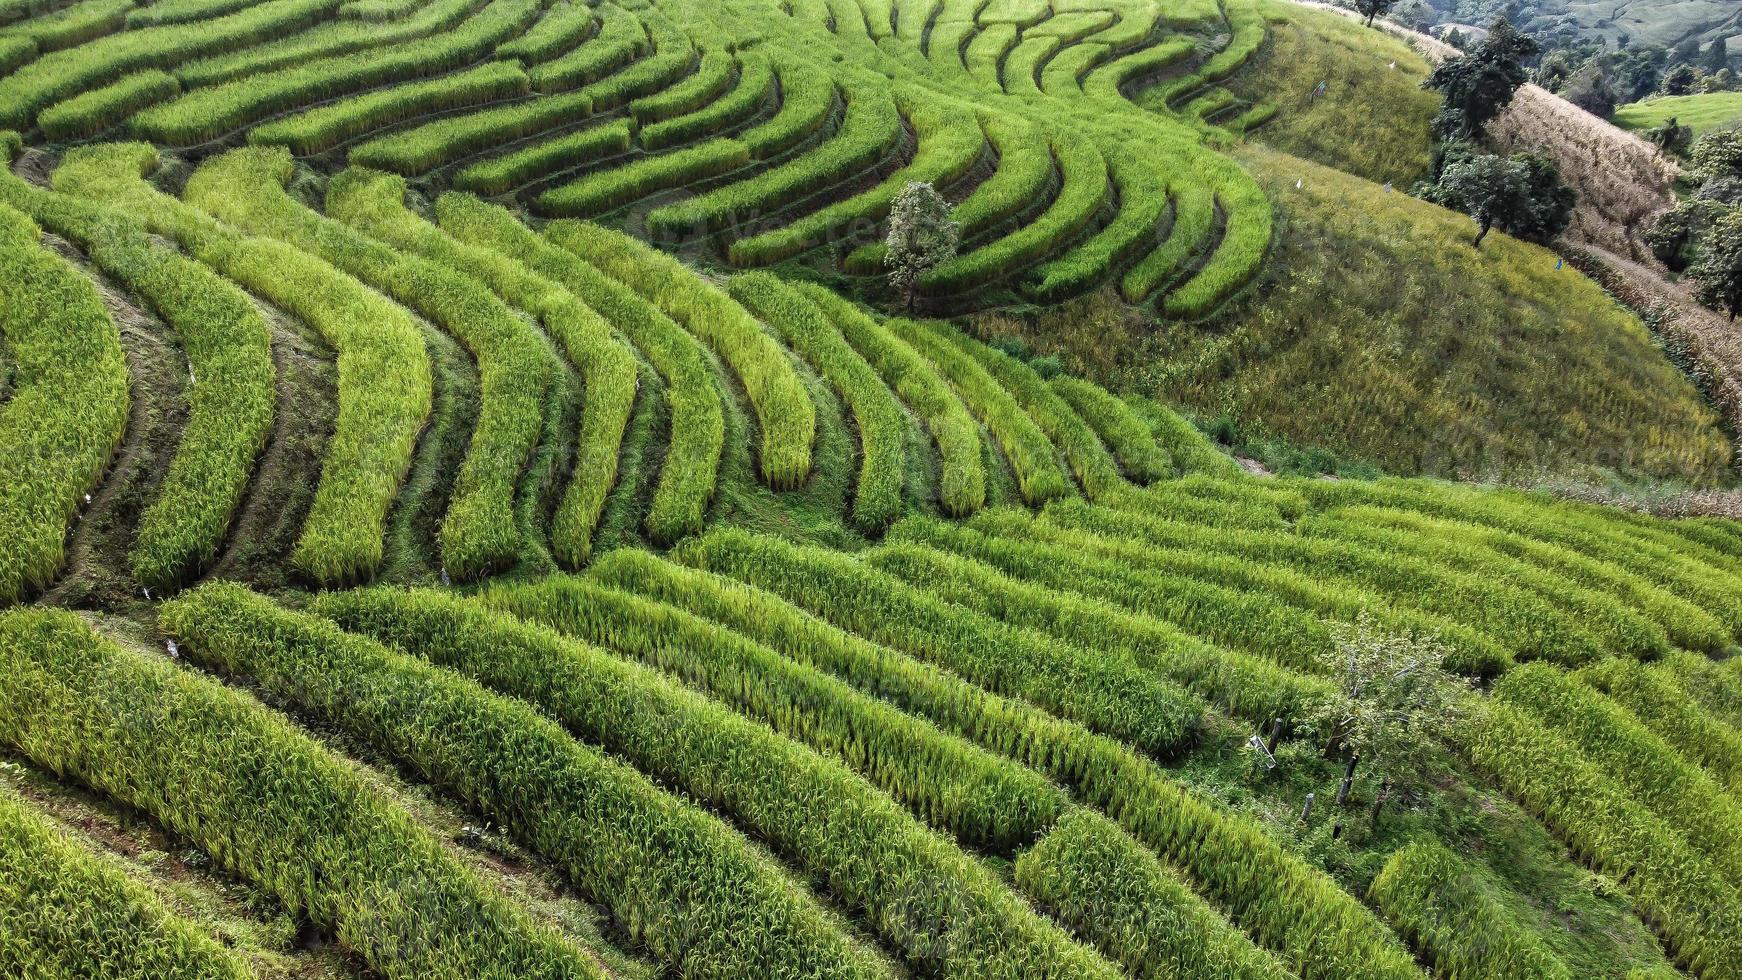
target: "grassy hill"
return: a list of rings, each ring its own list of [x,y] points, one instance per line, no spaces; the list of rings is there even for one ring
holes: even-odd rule
[[[1631,316],[1545,251],[1502,238],[1470,251],[1468,221],[1382,188],[1420,166],[1419,129],[1362,125],[1362,105],[1422,113],[1414,60],[1342,23],[1272,5],[1079,0],[540,3],[535,0],[85,0],[51,10],[0,3],[0,269],[0,976],[138,978],[1120,978],[1731,977],[1742,975],[1742,523],[1663,517],[1436,479],[1256,477],[1171,406],[1414,473],[1614,472],[1721,484],[1731,449],[1714,416]],[[877,249],[894,195],[915,178],[935,182],[965,229],[962,253],[922,281],[918,310],[893,309]],[[1368,656],[1444,703],[1399,750],[1348,723],[1346,662]],[[1290,102],[1318,74],[1336,98]]]
[[[1615,124],[1636,132],[1642,132],[1661,125],[1671,118],[1675,118],[1679,124],[1693,127],[1696,137],[1711,130],[1728,126],[1742,118],[1742,93],[1721,92],[1697,95],[1661,97],[1621,106],[1614,115]]]
[[[1438,96],[1419,87],[1431,68],[1421,55],[1383,32],[1366,29],[1342,15],[1279,0],[1267,0],[1261,7],[1269,22],[1266,44],[1228,87],[1247,98],[1267,98],[1279,108],[1276,116],[1250,137],[1267,146],[1383,184],[1406,189],[1430,169],[1428,125],[1438,108]]]

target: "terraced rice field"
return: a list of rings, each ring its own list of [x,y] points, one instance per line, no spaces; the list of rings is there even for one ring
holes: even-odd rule
[[[1065,298],[1104,284],[1162,317],[1200,317],[1252,280],[1270,243],[1270,204],[1218,144],[1265,113],[1218,88],[1264,40],[1264,19],[1246,4],[993,0],[543,4],[532,0],[80,0],[51,10],[0,9],[0,126],[0,258],[0,975],[30,977],[1199,977],[1203,978],[1742,977],[1742,523],[1670,520],[1434,481],[1259,479],[1171,412],[1044,369],[931,318],[891,316],[818,283],[844,269],[877,294],[879,225],[907,180],[933,180],[954,204],[967,247],[923,284],[926,312]],[[1368,823],[1328,803],[1299,817],[1307,786],[1327,800],[1343,767],[1314,725],[1342,630],[1356,627],[1437,641],[1481,707],[1440,747],[1446,803]],[[1242,744],[1273,732],[1284,774],[1258,774]],[[1363,808],[1382,790],[1365,773],[1353,792]]]

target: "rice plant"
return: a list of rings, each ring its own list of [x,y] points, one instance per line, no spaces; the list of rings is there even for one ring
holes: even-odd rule
[[[15,371],[12,394],[0,408],[0,454],[13,462],[0,480],[0,606],[15,603],[48,585],[63,563],[66,526],[104,471],[126,428],[129,403],[129,380],[117,329],[88,280],[41,245],[38,226],[18,210],[0,203],[0,241],[10,273],[0,280],[0,324]]]
[[[355,768],[253,698],[162,658],[125,648],[67,612],[31,609],[0,613],[0,742],[141,812],[191,842],[223,868],[263,889],[283,905],[330,932],[383,977],[416,977],[455,971],[482,978],[603,978],[595,956],[565,942],[456,860],[436,837]],[[185,638],[196,608],[241,590],[228,584],[188,594],[189,605],[165,607],[165,625]]]

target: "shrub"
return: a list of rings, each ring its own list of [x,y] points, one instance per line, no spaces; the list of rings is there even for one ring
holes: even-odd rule
[[[315,101],[360,92],[382,83],[427,77],[465,65],[488,53],[495,45],[521,32],[539,14],[539,0],[493,0],[484,10],[449,32],[382,50],[364,51],[255,75],[196,90],[176,100],[147,108],[131,119],[133,131],[157,142],[187,145],[213,140],[266,116]],[[359,112],[380,105],[370,99]]]
[[[1504,980],[1571,980],[1573,974],[1540,937],[1518,919],[1507,906],[1506,899],[1478,871],[1438,842],[1417,842],[1397,850],[1385,864],[1369,889],[1373,901],[1402,934],[1433,963],[1437,975],[1478,976]]]
[[[1284,980],[1293,975],[1211,909],[1156,857],[1102,816],[1084,809],[1072,812],[1015,864],[1016,879],[1023,889],[1106,952],[1137,978],[1247,978],[1251,980]]]
[[[854,947],[788,877],[721,822],[665,793],[636,771],[571,737],[562,727],[522,701],[495,694],[460,675],[341,631],[323,618],[287,611],[234,584],[213,584],[189,593],[165,609],[163,625],[202,665],[252,678],[305,714],[365,739],[515,833],[535,851],[551,859],[588,898],[610,908],[630,934],[687,976],[732,977],[767,968],[830,977],[884,976],[879,964]],[[481,645],[442,645],[450,663],[479,656],[472,670],[488,670],[493,658],[513,657],[514,648],[495,637]],[[424,595],[422,601],[452,603],[458,600]],[[455,936],[468,936],[471,930],[449,927]]]
[[[1075,377],[1060,375],[1049,381],[1052,390],[1072,408],[1115,453],[1126,477],[1144,485],[1174,474],[1173,462],[1148,425],[1130,406],[1099,386]]]
[[[516,64],[505,62],[491,62],[473,69],[427,81],[406,84],[373,91],[261,125],[248,132],[250,144],[282,144],[299,156],[319,153],[374,130],[423,115],[518,96],[528,91],[528,79]]]
[[[439,841],[356,770],[252,698],[156,657],[125,650],[64,611],[20,610],[0,616],[0,737],[45,768],[64,774],[147,814],[162,827],[187,838],[224,868],[271,893],[286,909],[329,931],[382,977],[407,978],[455,972],[486,979],[603,977],[593,957],[567,945],[454,859]],[[166,607],[166,621],[182,636],[191,607]],[[222,585],[193,594],[202,603],[240,589]]]
[[[659,155],[643,157],[615,167],[597,170],[541,193],[533,204],[541,213],[567,217],[588,217],[607,212],[657,192],[682,187],[693,182],[730,173],[748,165],[751,157],[743,144],[734,139],[720,138]]]
[[[500,195],[554,173],[592,163],[603,158],[628,151],[631,138],[627,120],[607,122],[534,144],[524,149],[467,166],[456,175],[454,182],[456,188],[484,195]],[[606,172],[618,173],[621,168]]]
[[[41,109],[100,82],[108,82],[130,71],[170,67],[192,58],[244,48],[308,24],[333,11],[341,0],[270,0],[234,14],[202,22],[121,32],[67,50],[51,52],[0,80],[0,129],[29,126]]]
[[[534,586],[493,591],[483,600],[495,607],[654,666],[768,724],[772,729],[847,763],[924,818],[976,847],[1006,854],[1033,841],[1050,827],[1066,805],[1063,794],[1044,778],[942,733],[808,665],[796,664],[757,643],[685,611],[589,581],[549,578]],[[633,581],[639,574],[666,577],[678,583],[707,574],[675,565],[633,549],[622,549],[600,559],[589,575],[598,582]]]
[[[242,980],[252,975],[244,964],[196,926],[171,912],[153,893],[133,880],[120,864],[85,847],[6,792],[0,791],[0,897],[0,922],[6,922],[7,942],[0,950],[0,969],[13,976],[92,976],[144,980]]]
[[[885,383],[921,418],[938,448],[941,469],[939,499],[946,512],[956,516],[969,515],[984,505],[986,480],[979,429],[967,410],[931,364],[866,313],[827,290],[809,283],[796,287],[821,309],[852,348],[872,366]]]
[[[44,109],[38,116],[38,123],[45,137],[52,140],[65,141],[87,138],[102,132],[143,107],[178,95],[182,89],[175,78],[160,71],[148,70],[129,75],[111,85],[85,92]]]
[[[574,49],[584,41],[593,29],[597,16],[591,6],[577,0],[564,0],[549,6],[535,24],[519,37],[497,46],[494,53],[496,57],[517,59],[523,66],[530,67],[549,61]]]
[[[853,523],[866,533],[879,533],[901,514],[903,481],[906,474],[906,421],[899,403],[871,366],[848,343],[820,307],[799,290],[766,273],[749,273],[732,280],[731,294],[780,335],[826,379],[852,413],[860,441],[861,452],[853,509]]]
[[[0,203],[0,247],[8,274],[0,278],[0,320],[13,369],[12,394],[0,407],[0,456],[11,461],[0,481],[0,606],[15,603],[52,582],[64,559],[64,534],[84,495],[98,483],[124,434],[129,408],[128,374],[117,331],[92,284],[70,265],[39,244],[40,229],[22,213]],[[11,192],[14,179],[9,174],[0,187]]]
[[[551,539],[559,560],[570,567],[579,567],[591,555],[592,537],[616,478],[621,447],[636,397],[637,367],[633,353],[614,336],[611,322],[553,279],[535,272],[525,257],[536,250],[538,239],[506,210],[457,193],[440,197],[435,210],[442,229],[459,241],[431,239],[448,261],[467,266],[507,300],[537,316],[580,370],[585,385],[581,424],[570,483],[552,520]]]
[[[1010,393],[970,355],[962,350],[953,336],[956,329],[947,325],[904,320],[889,321],[887,327],[937,366],[949,379],[973,413],[989,428],[1012,465],[1023,500],[1035,505],[1073,492],[1070,480],[1059,463],[1056,448]]]
[[[639,143],[648,150],[667,149],[722,130],[750,118],[767,102],[774,87],[774,73],[769,59],[761,51],[742,52],[737,58],[738,68],[734,85],[718,97],[686,113],[642,125],[639,134]]]
[[[551,381],[550,357],[530,326],[473,277],[424,258],[404,257],[360,236],[351,246],[353,268],[378,265],[377,281],[394,296],[452,332],[475,355],[479,374],[479,411],[468,451],[454,482],[440,534],[444,568],[457,578],[474,579],[509,565],[518,557],[523,533],[515,514],[515,492],[521,475],[540,438],[544,421],[544,395]],[[449,254],[445,235],[405,207],[403,177],[353,168],[337,176],[328,187],[327,209],[332,218],[397,248],[424,255]],[[377,251],[388,253],[377,259],[362,254]]]
[[[714,530],[686,546],[682,559],[771,590],[839,625],[951,670],[998,693],[1018,697],[1164,756],[1177,752],[1196,737],[1202,709],[1195,699],[1172,683],[1153,676],[1126,662],[1104,660],[1078,647],[1050,641],[932,597],[853,558],[816,548],[800,547],[731,530]]]
[[[811,471],[811,448],[815,438],[815,408],[785,351],[745,309],[678,260],[627,235],[582,222],[563,222],[552,234],[582,252],[597,267],[636,290],[704,342],[725,361],[744,388],[757,416],[762,439],[760,448],[761,476],[775,490],[791,489],[803,483]]]

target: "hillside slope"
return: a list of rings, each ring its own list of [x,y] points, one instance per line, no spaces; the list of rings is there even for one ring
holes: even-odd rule
[[[1504,240],[1470,251],[1467,220],[1254,141],[1291,106],[1238,77],[1310,78],[1265,52],[1273,15],[1252,4],[1079,0],[606,0],[86,0],[47,12],[0,1],[1,45],[0,269],[0,975],[134,980],[948,978],[984,980],[1416,980],[1485,977],[1730,980],[1742,973],[1742,522],[1678,519],[1428,478],[1263,478],[1155,396],[1105,387],[1022,344],[981,342],[961,326],[1063,324],[1101,366],[1177,344],[1179,360],[1124,362],[1149,389],[1195,386],[1214,412],[1241,397],[1332,442],[1339,426],[1412,468],[1508,471],[1525,460],[1713,480],[1729,450],[1709,414],[1627,316],[1545,251]],[[963,248],[894,313],[877,246],[896,192],[929,178],[966,228]],[[1356,723],[1396,692],[1434,704],[1394,739]],[[1342,154],[1403,169],[1417,146],[1408,132]],[[1355,134],[1355,75],[1325,124]],[[1321,50],[1337,30],[1319,21],[1278,43]],[[1421,106],[1387,66],[1385,105]],[[1364,35],[1342,49],[1369,64],[1390,52]],[[1276,129],[1334,163],[1343,149]]]

